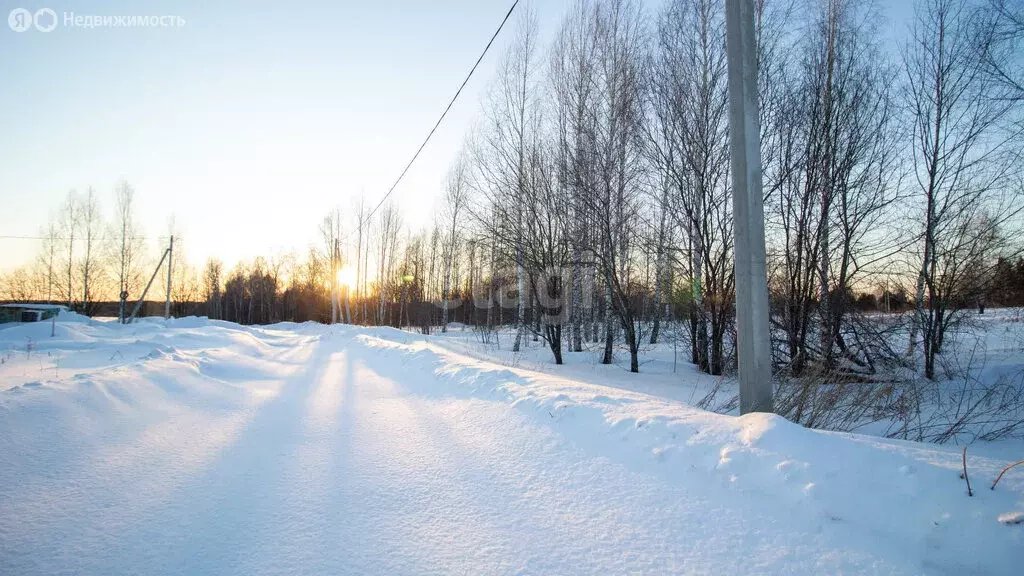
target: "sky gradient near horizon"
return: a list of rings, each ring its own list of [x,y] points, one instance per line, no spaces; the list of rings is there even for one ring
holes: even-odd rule
[[[172,217],[189,260],[198,264],[213,254],[230,266],[241,259],[304,250],[318,239],[318,222],[336,206],[351,225],[355,220],[353,207],[362,193],[371,207],[384,195],[437,118],[511,4],[511,0],[382,0],[370,2],[312,0],[308,2],[157,0],[151,2],[67,0],[0,0],[0,14],[6,19],[13,8],[51,8],[59,15],[180,15],[185,25],[167,28],[77,28],[60,25],[52,32],[17,32],[0,23],[0,236],[36,236],[70,190],[96,189],[105,218],[111,213],[114,183],[124,178],[136,189],[137,215],[147,236],[166,236]],[[514,18],[499,38],[440,129],[393,196],[412,230],[428,225],[445,174],[469,130],[515,24]],[[37,241],[0,238],[0,271],[31,261],[39,248]],[[555,32],[572,0],[533,0],[544,39]],[[911,0],[880,1],[890,29],[906,28]]]

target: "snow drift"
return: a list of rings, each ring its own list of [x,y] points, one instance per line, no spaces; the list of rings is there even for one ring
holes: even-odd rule
[[[987,487],[1020,445],[970,447],[967,462],[974,495],[968,498],[959,449],[808,430],[771,415],[725,416],[699,411],[678,400],[635,391],[628,380],[615,387],[502,365],[454,352],[437,341],[395,330],[295,324],[255,328],[202,319],[150,320],[127,326],[79,319],[55,325],[27,324],[0,331],[0,573],[487,573],[956,573],[1013,574],[1024,561],[1024,526],[1006,521],[1024,514],[1024,473],[1010,471],[994,492]]]

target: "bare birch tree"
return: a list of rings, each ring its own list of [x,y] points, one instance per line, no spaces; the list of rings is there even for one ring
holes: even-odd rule
[[[144,281],[142,267],[145,256],[145,245],[136,220],[134,201],[135,190],[126,182],[121,180],[116,186],[114,192],[114,216],[109,225],[110,230],[107,236],[108,258],[112,276],[118,278],[119,305],[119,317],[123,322],[126,316],[125,298],[134,297],[142,290]]]
[[[62,236],[64,255],[64,267],[66,271],[66,284],[62,285],[62,290],[67,299],[69,309],[73,309],[74,287],[74,281],[73,272],[75,267],[74,252],[76,239],[81,223],[81,202],[76,192],[72,190],[68,194],[62,208],[59,223],[59,228]]]
[[[447,325],[449,321],[449,307],[451,298],[452,274],[455,259],[456,259],[460,240],[459,235],[462,213],[467,197],[467,172],[466,160],[463,155],[456,159],[447,176],[443,208],[443,213],[446,230],[446,238],[444,242],[443,257],[444,272],[441,298],[442,314],[441,329],[442,333],[447,332]]]
[[[917,6],[911,36],[905,50],[905,101],[912,124],[914,177],[921,206],[920,229],[920,263],[914,294],[915,311],[908,351],[914,353],[918,346],[917,336],[921,334],[925,377],[936,378],[935,358],[941,351],[946,331],[963,305],[956,304],[963,282],[955,281],[957,269],[990,238],[1021,209],[1019,202],[1008,196],[1004,184],[1009,173],[1020,161],[1020,137],[1008,138],[1001,128],[1015,110],[1015,101],[993,97],[1001,87],[982,65],[987,37],[982,21],[984,15],[966,2],[955,0],[921,0]]]
[[[102,218],[98,202],[93,189],[90,187],[85,195],[81,200],[81,222],[84,245],[84,252],[81,264],[82,274],[82,304],[83,312],[87,314],[91,312],[90,303],[97,272],[95,258],[95,248],[97,244],[102,244]]]
[[[486,106],[487,122],[472,150],[474,167],[478,173],[474,179],[480,182],[476,187],[482,191],[488,200],[487,204],[497,212],[494,218],[499,226],[512,230],[507,236],[511,243],[507,248],[512,252],[510,259],[516,266],[517,311],[516,318],[516,334],[512,349],[519,352],[525,329],[525,314],[527,299],[527,272],[521,264],[523,260],[521,238],[523,223],[522,203],[529,185],[528,163],[531,145],[539,128],[538,75],[539,57],[538,31],[535,13],[530,10],[523,12],[514,40],[501,64],[496,82],[488,96]],[[492,214],[476,214],[476,220],[489,220]]]

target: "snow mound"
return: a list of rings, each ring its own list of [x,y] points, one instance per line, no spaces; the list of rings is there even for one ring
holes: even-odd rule
[[[1024,474],[1006,474],[995,491],[985,487],[1010,460],[994,449],[969,448],[967,461],[975,496],[968,497],[958,448],[808,430],[769,413],[733,417],[700,411],[681,401],[644,392],[643,375],[623,374],[615,386],[507,366],[447,349],[427,338],[393,329],[291,324],[249,328],[202,318],[146,319],[133,323],[58,321],[53,338],[48,323],[0,328],[0,574],[69,573],[388,573],[584,574],[595,573],[758,573],[1017,574],[1024,557]]]
[[[499,395],[539,423],[550,426],[586,450],[704,492],[716,492],[720,498],[737,499],[797,527],[810,525],[840,535],[853,545],[915,559],[923,571],[963,570],[969,573],[1011,573],[1024,558],[1024,533],[991,521],[1003,510],[1024,505],[1024,482],[1020,479],[995,491],[975,489],[971,498],[961,477],[961,454],[957,448],[806,429],[772,414],[752,414],[736,417],[714,414],[652,396],[468,359],[422,339],[407,343],[361,334],[356,339],[361,345],[384,352],[374,369],[406,384],[411,393],[492,398]],[[1007,460],[973,456],[968,453],[969,474],[976,482],[994,479]],[[448,382],[448,388],[416,385],[430,380],[402,378],[407,374],[432,373]]]
[[[1010,525],[1020,524],[1024,523],[1024,512],[1011,512],[1002,514],[998,517],[998,521],[1003,524]]]

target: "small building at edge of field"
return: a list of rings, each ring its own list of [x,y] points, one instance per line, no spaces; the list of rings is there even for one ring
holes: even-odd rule
[[[67,310],[66,306],[50,304],[34,304],[13,303],[9,304],[0,304],[0,324],[14,322],[35,322],[45,320],[49,320],[63,311]]]

